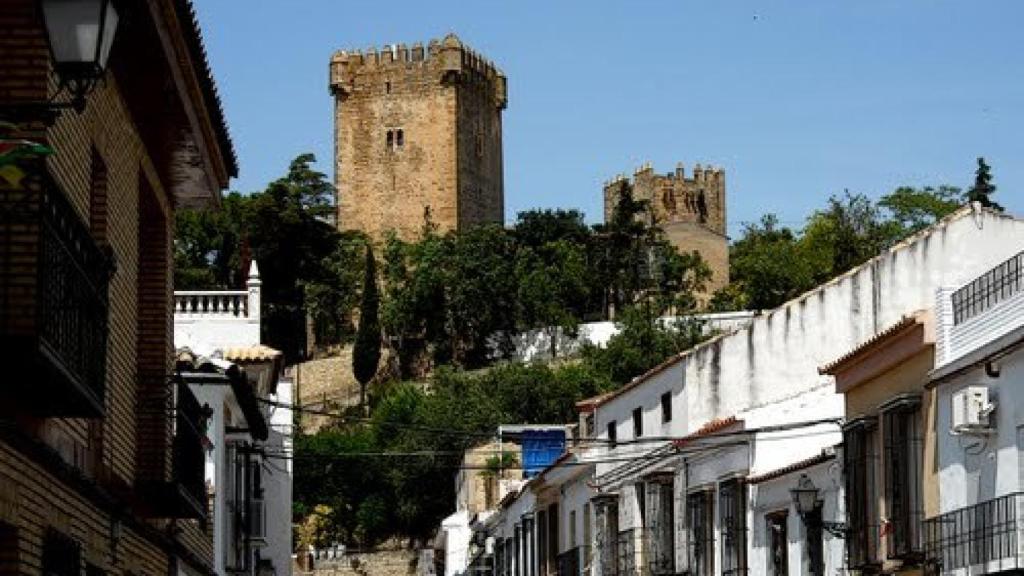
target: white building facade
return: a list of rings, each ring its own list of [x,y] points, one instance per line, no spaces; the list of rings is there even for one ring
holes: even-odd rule
[[[924,521],[926,557],[939,574],[990,574],[1024,569],[1024,252],[1020,252],[969,281],[939,289],[935,312],[938,319],[937,364],[930,381],[936,393],[939,483],[939,515]]]
[[[591,467],[583,481],[591,501],[587,511],[568,501],[569,490],[560,488],[556,499],[541,483],[532,482],[498,511],[501,542],[506,543],[510,528],[555,506],[578,511],[574,519],[560,515],[558,553],[570,550],[564,536],[571,525],[591,549],[594,562],[579,561],[578,573],[599,576],[625,576],[687,572],[694,576],[727,576],[739,574],[837,574],[845,572],[843,475],[841,449],[845,405],[831,378],[818,370],[913,312],[933,306],[938,289],[964,285],[1024,249],[1024,221],[971,205],[960,210],[860,266],[730,332],[715,337],[663,363],[617,391],[581,403],[580,444],[568,458],[557,461],[552,469]],[[520,558],[513,533],[511,559],[495,565],[500,576],[548,576],[551,539],[533,532],[538,556]],[[814,511],[800,514],[793,504],[793,490],[805,480],[816,489]],[[1016,466],[1016,428],[1012,446]]]
[[[260,344],[261,283],[256,263],[252,262],[245,291],[175,291],[174,306],[174,336],[181,367],[189,372],[183,375],[200,402],[211,411],[206,479],[213,507],[214,567],[217,574],[290,575],[292,568],[292,410],[292,379],[284,372],[281,352]]]

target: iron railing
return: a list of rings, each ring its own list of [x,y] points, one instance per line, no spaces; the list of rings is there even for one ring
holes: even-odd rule
[[[925,554],[926,562],[936,568],[938,573],[950,573],[960,569],[973,568],[972,573],[987,573],[1024,568],[1024,551],[1021,546],[1024,533],[1024,493],[1013,493],[924,520]]]
[[[22,189],[0,191],[0,336],[13,345],[8,348],[33,357],[14,357],[17,362],[39,362],[46,371],[47,381],[59,387],[26,390],[24,396],[46,415],[63,416],[102,416],[104,403],[106,355],[108,327],[108,285],[112,268],[110,256],[95,243],[88,228],[58,186],[49,176],[44,165],[34,165]]]
[[[954,316],[954,325],[960,324],[978,315],[999,303],[1024,290],[1024,252],[1020,252],[982,275],[953,293],[951,298]]]
[[[205,478],[205,468],[206,456],[203,442],[206,426],[206,416],[200,404],[185,382],[179,382],[177,390],[175,430],[173,442],[173,475],[175,482],[181,485],[190,501],[189,511],[195,515],[202,516],[208,508]]]

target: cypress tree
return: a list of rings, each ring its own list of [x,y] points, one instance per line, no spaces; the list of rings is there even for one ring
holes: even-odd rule
[[[368,245],[366,251],[366,262],[362,298],[360,308],[360,319],[353,351],[353,373],[360,385],[360,404],[365,406],[366,386],[376,374],[381,355],[381,330],[379,320],[379,296],[376,280],[375,261],[371,246]]]
[[[991,199],[991,195],[996,192],[996,186],[991,183],[991,174],[990,167],[985,161],[982,156],[977,159],[978,165],[974,185],[967,191],[966,198],[968,202],[979,202],[982,206],[992,208],[999,211],[1003,211],[1003,207]]]

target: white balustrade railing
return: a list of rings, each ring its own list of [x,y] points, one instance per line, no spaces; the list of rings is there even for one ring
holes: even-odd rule
[[[234,290],[230,291],[175,291],[174,296],[174,313],[181,316],[194,318],[219,316],[225,317],[244,318],[249,316],[249,292],[244,290]]]

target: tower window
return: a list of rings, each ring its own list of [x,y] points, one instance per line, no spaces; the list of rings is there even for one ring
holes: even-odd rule
[[[404,134],[402,129],[392,129],[386,131],[386,150],[392,152],[404,146]]]
[[[390,94],[391,92],[391,82],[389,81],[388,80],[385,84],[386,94]]]

